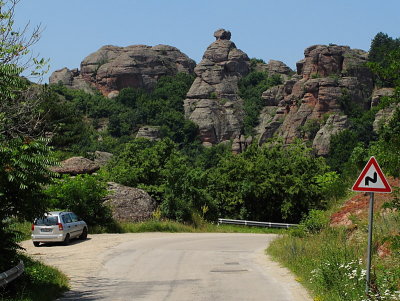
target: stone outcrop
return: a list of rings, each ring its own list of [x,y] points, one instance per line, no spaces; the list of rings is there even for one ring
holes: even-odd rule
[[[332,136],[349,127],[349,125],[347,116],[334,114],[330,115],[325,124],[320,128],[315,137],[313,141],[313,147],[317,155],[324,156],[329,155],[330,145],[330,141]]]
[[[369,101],[373,86],[372,76],[365,66],[367,58],[367,52],[343,46],[332,45],[328,46],[322,45],[309,46],[305,51],[305,58],[297,63],[297,75],[293,76],[281,85],[273,87],[262,94],[265,106],[260,116],[260,124],[257,129],[260,144],[264,143],[266,139],[270,138],[277,134],[283,137],[286,143],[290,143],[296,138],[302,138],[308,140],[316,139],[313,145],[319,154],[324,155],[329,151],[330,136],[348,127],[347,118],[338,116],[343,114],[343,108],[351,102],[366,110],[371,106]],[[314,125],[313,131],[318,124],[321,128],[319,133],[312,135],[304,129]],[[323,120],[329,121],[329,126],[324,127]],[[331,118],[324,118],[332,114]]]
[[[149,46],[143,45],[136,45],[125,47],[112,46],[108,45],[101,48],[88,56],[81,62],[80,71],[76,69],[72,70],[65,68],[57,71],[52,74],[50,78],[50,84],[55,84],[61,82],[65,85],[74,88],[79,88],[82,86],[99,89],[106,96],[115,97],[116,93],[122,89],[127,87],[142,88],[147,90],[151,90],[161,76],[168,75],[175,75],[180,72],[183,72],[192,74],[195,66],[195,62],[184,54],[174,47],[166,45]]]
[[[373,128],[374,132],[378,133],[381,127],[385,125],[390,121],[394,114],[396,110],[396,109],[400,109],[400,104],[393,104],[388,107],[378,111],[376,115],[375,114],[375,119],[373,123]]]
[[[136,135],[136,138],[145,138],[152,141],[157,141],[161,139],[161,136],[160,127],[156,126],[142,126],[144,127],[140,127]]]
[[[290,75],[294,74],[294,72],[292,69],[282,62],[277,60],[268,60],[270,61],[266,64],[262,63],[257,63],[255,67],[254,65],[254,70],[262,72],[266,72],[270,75],[277,75],[281,76],[282,79],[285,80],[289,79]]]
[[[79,70],[77,69],[73,69],[71,70],[65,67],[65,68],[58,70],[54,71],[51,75],[49,79],[49,83],[52,84],[58,84],[60,83],[70,88],[83,90],[88,93],[94,93],[94,89],[91,85],[91,84],[85,81],[80,74]]]
[[[106,197],[104,204],[110,207],[112,211],[113,218],[118,221],[139,222],[147,220],[151,218],[153,213],[156,208],[156,202],[152,199],[148,193],[141,189],[134,188],[121,185],[113,182],[108,182],[108,191],[111,193]]]
[[[382,88],[378,89],[375,89],[373,92],[372,96],[371,107],[377,106],[382,98],[388,96],[393,96],[395,92],[395,89],[393,88]]]
[[[66,160],[65,160],[60,163],[60,166],[53,167],[52,166],[51,171],[56,172],[62,174],[78,175],[79,174],[90,174],[95,172],[100,169],[100,165],[97,163],[89,159],[82,157],[72,157]]]
[[[240,135],[240,137],[238,137],[233,140],[232,147],[232,153],[234,154],[238,154],[244,151],[252,142],[252,137],[247,137],[247,139],[244,135]]]
[[[185,116],[199,126],[200,133],[200,137],[204,145],[209,145],[216,144],[240,136],[243,120],[243,100],[238,97],[238,80],[249,72],[249,58],[244,52],[236,48],[236,46],[230,39],[231,35],[229,31],[221,29],[214,33],[216,41],[211,44],[204,53],[202,61],[196,66],[195,70],[196,78],[190,89],[184,102]]]
[[[100,167],[105,165],[112,159],[113,155],[112,153],[100,151],[95,151],[93,155],[94,157],[94,162],[100,166]]]

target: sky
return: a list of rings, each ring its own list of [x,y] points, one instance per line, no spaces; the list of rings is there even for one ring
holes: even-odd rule
[[[251,58],[262,59],[267,62],[271,59],[282,61],[295,70],[296,62],[304,58],[304,49],[314,44],[331,44],[344,45],[368,51],[372,39],[379,32],[383,32],[394,38],[400,37],[400,0],[260,0],[107,0],[21,0],[15,9],[16,23],[20,28],[29,21],[31,27],[40,24],[43,30],[41,38],[31,50],[34,54],[49,60],[50,70],[42,82],[48,82],[48,78],[53,71],[66,67],[70,69],[79,68],[81,60],[105,45],[125,46],[139,44],[152,46],[160,44],[175,46],[198,63],[207,47],[215,40],[213,36],[214,31],[221,28],[231,31],[231,40]]]

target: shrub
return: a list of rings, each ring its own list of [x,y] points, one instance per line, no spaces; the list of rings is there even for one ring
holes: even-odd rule
[[[106,225],[112,222],[111,214],[111,210],[103,204],[103,199],[107,194],[106,184],[100,181],[97,176],[89,175],[79,175],[75,177],[66,176],[56,181],[46,189],[46,192],[52,200],[52,204],[56,208],[69,210],[74,212],[90,225]]]

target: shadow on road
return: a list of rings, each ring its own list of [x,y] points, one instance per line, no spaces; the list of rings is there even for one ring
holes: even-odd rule
[[[91,240],[91,238],[87,238],[86,240],[75,239],[71,240],[69,244],[67,245],[65,245],[61,242],[55,242],[41,243],[38,248],[49,247],[67,247],[80,244],[82,243],[86,243],[84,242],[87,241]]]

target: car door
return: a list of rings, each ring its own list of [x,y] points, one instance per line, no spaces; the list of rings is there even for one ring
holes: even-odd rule
[[[83,230],[83,223],[80,222],[78,217],[75,213],[71,212],[69,214],[73,225],[74,233],[73,235],[76,236],[82,235],[81,234]]]
[[[70,234],[70,236],[71,238],[75,236],[75,228],[71,218],[69,214],[70,213],[63,213],[61,216],[62,219],[65,226],[65,231]]]

